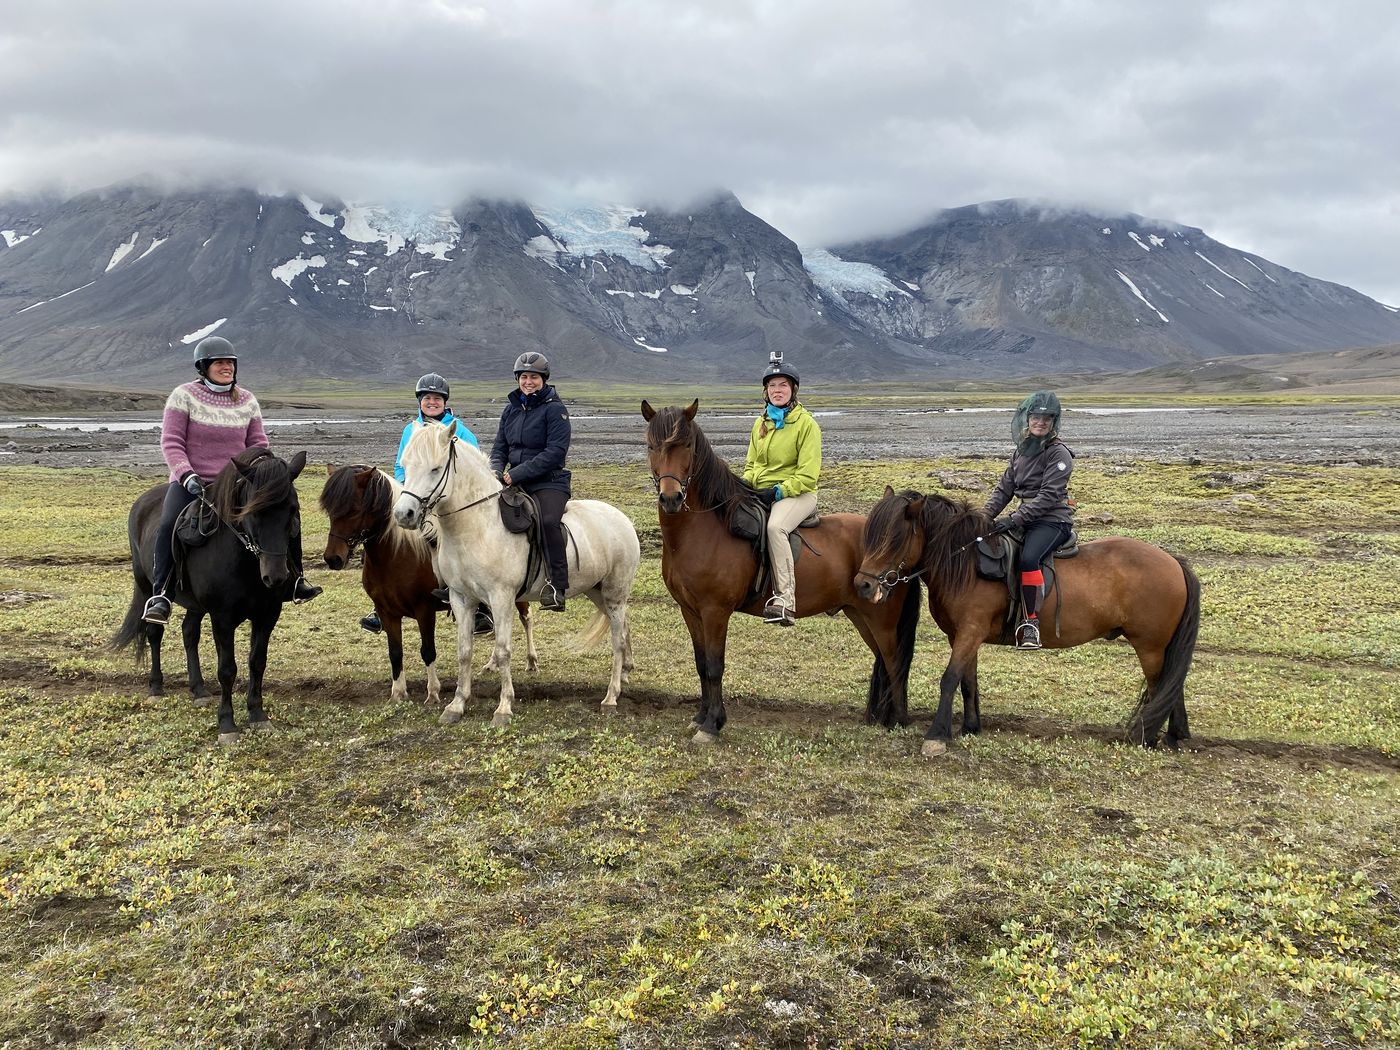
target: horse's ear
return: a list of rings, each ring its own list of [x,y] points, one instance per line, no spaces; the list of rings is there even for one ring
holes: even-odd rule
[[[925,497],[921,495],[916,498],[910,500],[906,507],[905,517],[911,520],[917,519],[921,517],[925,506]]]
[[[887,499],[892,498],[896,495],[891,485],[887,484],[885,490],[883,498]]]
[[[307,459],[307,452],[303,450],[292,456],[288,463],[290,477],[294,480],[298,477],[305,467]]]
[[[684,414],[687,420],[693,420],[698,411],[699,403],[698,397],[684,410]]]
[[[326,465],[326,472],[328,476],[333,476],[337,469],[336,465],[332,463],[328,462]]]
[[[655,417],[656,411],[645,398],[641,402],[641,412],[643,419],[649,422]]]

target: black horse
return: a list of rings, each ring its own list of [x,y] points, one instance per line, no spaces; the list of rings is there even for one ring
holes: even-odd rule
[[[271,729],[262,701],[262,683],[271,633],[279,618],[292,576],[288,555],[299,536],[300,516],[294,481],[304,467],[307,453],[301,451],[285,462],[264,448],[249,448],[234,458],[210,486],[205,498],[217,516],[216,526],[203,544],[186,548],[167,589],[172,600],[187,610],[182,628],[191,692],[196,701],[208,695],[199,664],[198,645],[202,620],[208,614],[218,657],[218,675],[221,691],[218,719],[219,743],[234,743],[240,735],[233,716],[232,691],[237,669],[234,647],[234,632],[244,621],[251,621],[247,706],[250,730]],[[142,622],[142,612],[150,596],[154,542],[167,485],[161,483],[141,495],[133,505],[127,522],[134,580],[132,600],[122,626],[111,640],[114,650],[134,645],[138,664],[149,644],[151,655],[150,696],[164,695],[160,653],[165,626]]]

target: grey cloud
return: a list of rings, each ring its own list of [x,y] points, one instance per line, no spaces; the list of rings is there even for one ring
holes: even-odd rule
[[[1010,196],[1055,199],[1193,224],[1287,265],[1400,304],[1400,212],[1396,195],[1400,28],[1386,3],[1352,0],[1301,10],[1259,0],[1146,6],[1098,0],[979,5],[872,2],[505,2],[314,0],[206,5],[154,0],[78,0],[60,5],[15,5],[0,27],[0,191],[50,185],[81,189],[139,176],[308,187],[345,197],[454,200],[479,192],[534,197],[605,192],[635,200],[673,201],[721,186],[805,245],[832,243],[906,227],[945,207]]]

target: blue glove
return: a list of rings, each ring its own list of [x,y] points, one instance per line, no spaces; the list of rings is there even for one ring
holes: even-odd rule
[[[773,490],[774,494],[773,498],[775,502],[782,500],[784,498],[784,494],[781,485],[775,485]]]
[[[202,495],[205,487],[201,479],[197,474],[192,472],[184,479],[183,484],[184,488],[193,496],[198,497]]]

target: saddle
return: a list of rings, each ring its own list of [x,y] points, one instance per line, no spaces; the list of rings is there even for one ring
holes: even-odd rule
[[[502,490],[498,502],[502,524],[510,533],[526,535],[530,544],[525,574],[516,598],[522,597],[529,591],[531,583],[543,570],[546,558],[543,524],[536,501],[527,491],[511,486]],[[577,560],[577,544],[567,526],[561,522],[566,550],[569,543],[573,542]]]
[[[1024,529],[1014,526],[1010,531],[991,537],[979,539],[976,545],[978,577],[990,580],[1004,580],[1007,586],[1008,598],[1007,615],[1002,628],[1001,643],[1010,645],[1014,638],[1014,632],[1020,622],[1023,605],[1023,598],[1017,569],[1020,549],[1024,538]],[[1066,540],[1043,557],[1039,567],[1044,578],[1043,593],[1048,595],[1058,587],[1058,578],[1054,568],[1054,560],[1074,557],[1079,551],[1078,533],[1072,526]],[[1057,602],[1055,631],[1058,636],[1060,607]]]
[[[745,500],[736,508],[729,521],[730,533],[749,542],[757,562],[757,571],[743,604],[747,605],[764,596],[769,589],[771,571],[768,555],[767,530],[769,508],[757,500]],[[815,510],[790,533],[789,538],[794,567],[799,559],[802,547],[812,545],[801,535],[801,530],[817,527],[820,523],[820,515]]]
[[[188,580],[186,576],[186,557],[189,550],[203,546],[218,531],[222,524],[213,506],[203,499],[196,499],[187,505],[177,516],[171,542],[172,563],[171,582],[179,589],[188,589]]]

